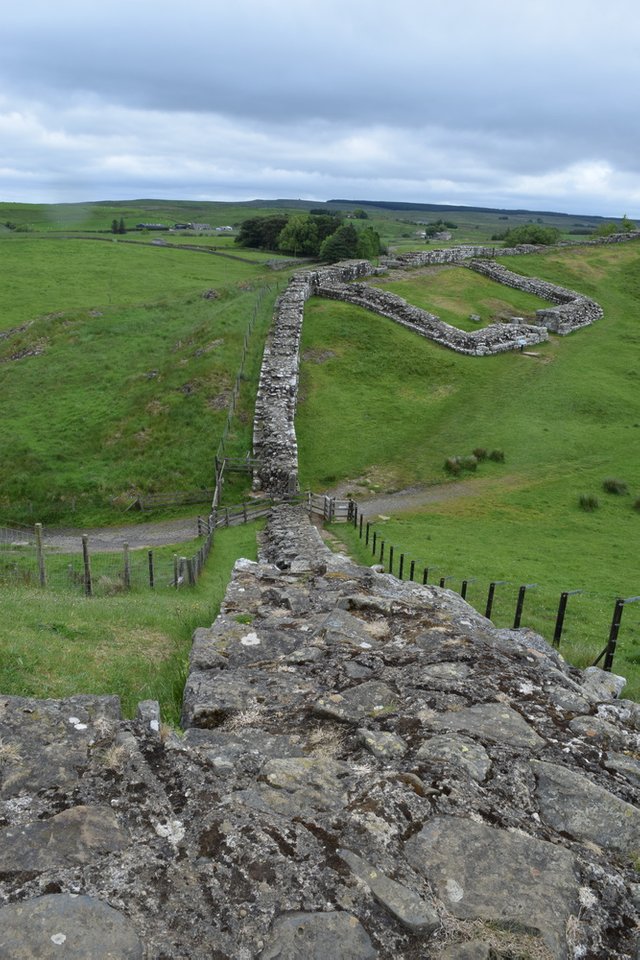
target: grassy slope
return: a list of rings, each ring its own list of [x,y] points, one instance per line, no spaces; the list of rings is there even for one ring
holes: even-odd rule
[[[0,426],[0,507],[4,519],[91,524],[114,519],[108,505],[110,497],[125,497],[132,488],[147,490],[184,490],[212,486],[212,457],[226,417],[229,393],[239,366],[243,337],[260,287],[268,282],[274,288],[263,304],[245,373],[255,383],[260,361],[262,337],[270,319],[276,278],[257,265],[188,252],[74,240],[19,239],[0,242],[0,253],[12,279],[0,291],[0,313],[8,327],[33,321],[26,330],[0,342],[0,387],[3,397],[3,417]],[[239,441],[248,446],[253,402],[252,390],[243,391]],[[202,292],[213,287],[220,294],[216,300],[203,300]],[[9,359],[35,348],[43,353],[14,360]],[[68,515],[69,505],[75,501],[76,513]],[[35,269],[39,283],[28,282]]]
[[[210,625],[216,617],[234,561],[240,556],[256,559],[255,525],[218,530],[214,547],[204,573],[197,586],[177,592],[142,589],[126,595],[87,599],[77,593],[18,587],[2,588],[3,616],[0,620],[0,690],[3,694],[57,698],[79,693],[120,695],[126,715],[133,716],[139,700],[159,699],[164,721],[176,724],[179,719],[181,699],[193,629]]]
[[[504,449],[507,463],[481,465],[478,480],[489,481],[481,496],[449,501],[413,517],[386,523],[386,539],[421,560],[438,566],[438,576],[479,577],[476,600],[482,608],[488,580],[493,578],[541,584],[527,601],[528,621],[548,635],[560,589],[586,588],[589,595],[574,599],[566,629],[572,655],[584,663],[596,656],[606,639],[615,596],[640,594],[636,550],[640,516],[630,505],[640,493],[640,396],[638,392],[638,308],[640,300],[640,248],[635,242],[624,247],[559,251],[509,262],[510,268],[557,281],[594,296],[605,308],[605,319],[591,328],[540,347],[536,358],[513,354],[475,360],[454,355],[372,315],[347,306],[319,301],[309,303],[303,333],[304,348],[317,358],[331,350],[333,358],[304,364],[298,426],[303,483],[318,488],[363,474],[387,487],[444,480],[442,465],[445,456],[468,453],[476,446]],[[622,649],[616,666],[625,674],[640,657],[640,610],[634,605],[625,610]],[[603,478],[617,475],[628,483],[634,497],[610,497],[600,491]],[[496,621],[504,626],[513,618],[514,590],[512,586],[496,609]],[[600,496],[601,510],[591,515],[578,510],[577,499],[582,491]]]

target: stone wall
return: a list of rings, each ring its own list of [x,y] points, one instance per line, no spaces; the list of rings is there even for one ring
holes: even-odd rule
[[[498,630],[451,591],[403,582],[330,553],[300,508],[280,507],[273,512],[257,563],[238,560],[216,623],[195,633],[184,703],[184,735],[161,728],[155,704],[141,704],[139,720],[123,721],[114,697],[73,697],[59,702],[0,696],[0,959],[63,958],[74,960],[291,960],[302,957],[377,960],[636,960],[639,888],[633,866],[640,842],[639,705],[619,699],[620,679],[596,670],[573,670],[531,630]]]
[[[315,295],[343,301],[375,312],[445,347],[469,356],[483,356],[533,346],[548,339],[547,329],[562,335],[589,324],[603,315],[598,304],[576,292],[545,281],[517,274],[487,258],[498,252],[503,255],[539,252],[540,247],[524,246],[498,251],[492,247],[463,246],[454,248],[405,254],[393,260],[383,259],[381,268],[375,268],[367,261],[352,261],[317,270],[302,271],[294,274],[287,289],[277,302],[271,331],[265,348],[254,417],[253,453],[259,463],[254,476],[254,488],[278,496],[294,493],[298,488],[298,466],[297,443],[294,425],[299,377],[299,344],[306,300]],[[407,267],[444,263],[460,263],[503,284],[532,293],[558,306],[536,311],[536,324],[527,324],[514,316],[511,323],[497,323],[476,331],[466,332],[444,322],[437,316],[412,305],[396,295],[360,282],[364,277],[383,272],[388,267]]]
[[[302,271],[293,275],[285,292],[279,297],[275,307],[273,321],[264,352],[254,414],[253,453],[261,462],[254,475],[254,488],[278,495],[296,492],[298,488],[298,468],[297,443],[294,424],[299,378],[299,344],[306,300],[315,294],[318,286],[330,280],[343,282],[371,274],[375,270],[368,261],[354,261],[316,271]]]
[[[543,327],[519,323],[495,323],[478,331],[467,332],[446,323],[437,316],[412,305],[397,295],[362,283],[345,284],[333,283],[324,283],[315,291],[318,296],[339,300],[370,310],[395,322],[434,342],[460,353],[472,356],[484,356],[535,345],[548,339],[547,331]]]
[[[582,294],[537,278],[524,276],[511,271],[502,265],[490,260],[472,259],[465,263],[467,267],[500,283],[535,295],[559,305],[553,308],[536,310],[536,321],[556,334],[565,335],[590,324],[603,316],[603,311],[599,304]]]

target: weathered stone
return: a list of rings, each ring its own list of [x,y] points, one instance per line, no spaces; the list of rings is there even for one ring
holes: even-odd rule
[[[378,955],[367,933],[355,917],[345,912],[328,912],[326,913],[296,913],[278,920],[274,926],[266,946],[260,955],[260,960],[327,960],[330,956],[343,960],[374,960]]]
[[[333,760],[322,758],[299,758],[270,759],[262,768],[261,777],[264,781],[253,788],[236,793],[237,798],[249,806],[292,817],[307,811],[313,811],[323,813],[342,809],[348,801],[347,783],[352,770],[349,765]]]
[[[58,957],[68,960],[143,960],[143,948],[130,922],[120,913],[101,901],[85,896],[63,894],[45,896],[0,908],[0,960],[53,960]]]
[[[584,670],[582,677],[582,687],[584,694],[594,702],[606,701],[617,698],[626,684],[626,678],[602,670],[597,667],[589,667]]]
[[[562,686],[555,683],[545,684],[545,691],[551,702],[560,709],[567,712],[583,714],[589,712],[591,708],[591,702],[570,687]]]
[[[405,844],[405,854],[410,864],[434,885],[439,897],[453,915],[463,919],[479,919],[539,932],[558,960],[566,959],[566,923],[577,911],[577,888],[575,860],[566,850],[547,842],[454,817],[438,817],[427,823],[419,833]]]
[[[358,734],[363,744],[373,755],[382,760],[394,758],[400,758],[404,756],[408,749],[407,743],[400,737],[395,734],[383,731],[376,731],[365,728],[358,729]]]
[[[44,821],[38,821],[19,828],[11,828],[0,831],[0,873],[24,870],[37,872],[52,867],[74,864],[85,864],[105,853],[123,850],[128,840],[119,825],[111,808],[76,806],[62,812]]]
[[[377,645],[365,622],[350,614],[346,610],[336,609],[327,615],[316,632],[316,636],[324,638],[328,644],[341,643],[347,643],[359,649],[370,649]]]
[[[489,943],[481,941],[474,941],[469,943],[452,945],[444,949],[438,956],[438,960],[497,960],[496,954],[491,948]]]
[[[308,688],[295,677],[285,673],[263,671],[250,674],[237,669],[232,676],[226,671],[191,671],[185,688],[183,706],[183,726],[215,727],[234,714],[253,708],[268,710],[283,709],[290,707],[308,693]]]
[[[540,761],[532,761],[538,784],[537,793],[542,818],[555,829],[581,840],[587,840],[625,854],[630,858],[637,856],[640,846],[640,810],[616,796],[579,773],[557,765]]]
[[[146,700],[138,703],[137,710],[137,716],[152,734],[160,734],[161,719],[160,706],[157,700]]]
[[[528,748],[534,750],[540,749],[544,745],[544,741],[515,710],[501,703],[489,703],[477,705],[457,711],[450,711],[432,720],[432,726],[453,731],[463,731],[491,741],[505,742],[514,748]]]
[[[440,924],[438,915],[434,908],[413,891],[388,877],[362,858],[348,850],[343,849],[338,851],[339,855],[350,868],[356,877],[368,886],[375,898],[406,927],[414,933],[430,933],[437,929]]]
[[[622,753],[607,753],[604,762],[607,769],[615,771],[625,777],[632,783],[640,787],[640,761],[632,757]]]
[[[376,681],[370,681],[351,688],[345,691],[324,696],[315,701],[313,708],[314,713],[319,716],[332,718],[343,722],[359,723],[366,719],[377,719],[387,716],[395,711],[398,705],[398,697],[386,684]]]
[[[416,756],[418,760],[447,766],[451,764],[455,768],[463,769],[473,780],[481,782],[485,779],[491,766],[491,761],[485,749],[478,743],[465,737],[449,737],[441,735],[425,739]]]
[[[627,747],[640,747],[640,740],[637,735],[633,736],[633,745],[628,732],[616,725],[599,717],[590,716],[586,717],[582,716],[573,719],[569,724],[570,730],[576,735],[603,746],[623,749]]]

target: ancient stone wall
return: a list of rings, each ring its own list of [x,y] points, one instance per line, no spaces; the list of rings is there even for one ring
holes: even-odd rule
[[[279,297],[275,307],[273,321],[264,352],[254,414],[253,453],[262,462],[255,472],[254,487],[276,495],[292,493],[298,489],[298,468],[297,445],[294,424],[299,378],[299,344],[306,300],[313,296],[321,283],[327,283],[330,279],[343,282],[371,274],[375,270],[368,261],[355,261],[316,271],[302,271],[293,275],[285,292]]]
[[[406,254],[394,260],[384,260],[382,268],[376,269],[367,261],[352,261],[317,270],[295,273],[287,289],[277,302],[271,331],[265,348],[254,417],[253,453],[259,463],[254,475],[254,487],[277,496],[294,493],[298,488],[298,456],[294,423],[299,379],[299,347],[305,302],[313,295],[344,301],[375,312],[445,347],[469,356],[483,356],[533,346],[548,339],[547,329],[564,335],[603,316],[599,304],[576,292],[542,280],[519,275],[490,259],[497,248],[463,246],[454,248]],[[386,266],[405,267],[436,263],[460,263],[503,284],[532,293],[557,305],[536,311],[536,324],[525,323],[515,316],[511,323],[497,323],[476,331],[466,332],[444,322],[437,316],[412,305],[396,295],[357,281],[384,270]],[[507,255],[539,251],[539,247],[524,246],[498,252]]]
[[[500,283],[535,295],[558,305],[553,308],[540,309],[536,311],[536,321],[551,331],[561,335],[565,335],[590,324],[603,316],[602,308],[594,301],[577,292],[537,278],[524,276],[509,270],[502,265],[490,260],[473,259],[466,262],[465,266]]]
[[[460,353],[472,356],[484,356],[535,345],[548,339],[547,331],[543,327],[522,323],[495,323],[478,331],[467,332],[446,323],[437,316],[412,305],[397,295],[362,283],[345,284],[337,283],[324,283],[315,290],[318,296],[339,300],[370,310],[395,322],[441,345]]]

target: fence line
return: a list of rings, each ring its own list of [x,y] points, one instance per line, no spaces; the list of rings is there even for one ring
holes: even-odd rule
[[[246,459],[252,470],[256,461],[252,460],[250,452],[246,452],[246,458],[237,458],[228,448],[228,437],[233,419],[244,375],[244,368],[252,333],[257,320],[259,310],[267,292],[271,290],[271,285],[265,285],[259,290],[251,317],[248,322],[244,337],[240,365],[236,375],[230,398],[225,425],[214,457],[215,477],[215,487],[211,502],[211,510],[216,510],[220,505],[224,480],[224,473],[229,471],[229,462]]]
[[[416,560],[408,561],[405,552],[398,552],[395,546],[386,543],[373,528],[373,522],[367,521],[361,505],[353,500],[339,500],[327,497],[321,498],[311,495],[309,507],[331,522],[348,522],[352,524],[366,547],[370,549],[373,557],[386,571],[402,580],[409,561],[409,574],[406,579],[427,585],[431,576],[438,568],[432,565],[423,567],[416,572]],[[594,662],[594,666],[604,659],[604,670],[610,672],[613,664],[624,606],[640,600],[640,596],[616,599],[606,645]],[[581,590],[565,590],[560,593],[552,641],[554,648],[559,649],[569,597],[579,594],[605,596]],[[530,590],[535,590],[538,584],[528,583],[519,585],[512,629],[520,628],[526,598]],[[497,587],[511,583],[505,580],[491,580],[489,584],[487,597],[483,612],[487,619],[491,618]],[[443,589],[451,579],[461,579],[460,596],[466,600],[468,585],[478,578],[462,579],[451,575],[436,577],[438,584]],[[321,513],[320,499],[324,500]]]

